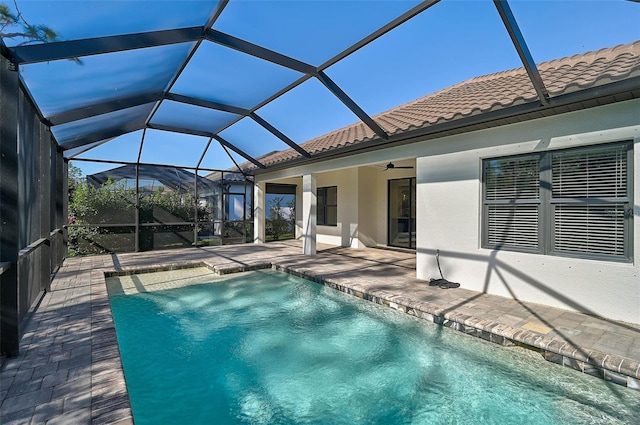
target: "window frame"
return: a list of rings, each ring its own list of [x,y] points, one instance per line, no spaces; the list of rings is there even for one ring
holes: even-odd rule
[[[323,187],[318,187],[316,190],[316,196],[318,201],[316,207],[316,225],[320,226],[324,226],[337,227],[338,191],[337,186],[327,186]],[[327,219],[328,215],[327,213],[329,208],[335,208],[336,214],[336,219],[335,224],[327,223]],[[335,189],[335,204],[328,204],[327,201],[329,197],[327,196],[328,190]],[[321,223],[320,218],[320,209],[323,213],[322,216],[324,219]],[[322,204],[320,203],[320,199],[324,199],[325,202]],[[323,192],[323,196],[321,198],[320,193]]]
[[[487,158],[482,160],[482,247],[490,249],[542,254],[544,252],[543,247],[543,239],[542,230],[545,219],[545,212],[543,206],[543,200],[544,194],[541,188],[542,177],[540,170],[542,167],[542,159],[539,153],[525,153],[527,154],[510,155],[502,157],[492,158]],[[490,201],[487,200],[487,177],[485,164],[490,161],[516,160],[529,157],[536,157],[538,161],[538,198],[525,198],[521,199],[515,198]],[[538,212],[537,241],[537,248],[529,248],[522,246],[512,246],[501,244],[493,244],[489,243],[489,206],[531,206],[533,205],[537,206]]]
[[[563,257],[620,262],[632,262],[633,256],[633,140],[624,140],[601,144],[587,145],[546,151],[487,158],[481,158],[482,197],[481,202],[481,247],[487,249],[530,253]],[[501,161],[528,157],[537,156],[539,160],[539,176],[538,245],[537,249],[489,243],[489,207],[493,205],[519,205],[536,203],[530,200],[513,198],[507,201],[487,200],[487,162],[492,161]],[[561,153],[575,151],[582,151],[587,152],[603,148],[617,149],[623,147],[626,153],[626,196],[599,198],[565,198],[553,196],[553,156]],[[578,205],[583,206],[615,205],[622,204],[623,212],[623,255],[561,250],[555,248],[556,237],[555,222],[556,211],[558,206]]]

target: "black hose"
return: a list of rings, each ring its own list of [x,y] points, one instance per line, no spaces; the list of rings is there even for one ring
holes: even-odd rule
[[[443,280],[445,280],[443,276],[443,274],[440,266],[439,259],[439,249],[437,249],[436,252],[436,259],[439,272],[442,279]]]
[[[438,268],[441,278],[437,279],[431,278],[429,284],[431,286],[438,286],[443,289],[456,288],[460,286],[460,284],[456,282],[451,282],[445,279],[442,272],[439,261],[439,248],[436,251],[436,260]]]

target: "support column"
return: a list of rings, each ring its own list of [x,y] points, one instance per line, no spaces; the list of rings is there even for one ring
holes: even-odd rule
[[[311,174],[307,175],[303,175],[303,206],[302,211],[303,227],[302,231],[303,249],[303,255],[316,255],[316,231],[317,199],[316,175]]]
[[[4,262],[9,264],[8,268],[0,276],[0,353],[10,357],[19,355],[18,278],[17,268],[18,250],[18,227],[19,223],[18,198],[18,161],[17,146],[18,74],[12,63],[0,55],[0,123],[0,263]]]
[[[265,183],[256,181],[254,184],[254,200],[253,198],[254,206],[253,205],[254,211],[253,215],[254,219],[254,243],[265,243],[265,237]]]

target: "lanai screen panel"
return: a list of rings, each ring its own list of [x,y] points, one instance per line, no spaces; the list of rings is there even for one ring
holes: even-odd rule
[[[185,60],[193,43],[181,43],[176,45],[161,46],[110,53],[77,58],[81,63],[70,60],[62,60],[22,65],[20,71],[21,78],[30,90],[43,115],[47,118],[77,109],[146,93],[162,92],[177,72],[181,62]]]
[[[509,3],[531,53],[537,63],[548,61],[596,50],[637,41],[640,36],[638,21],[640,17],[640,6],[637,2],[624,0],[600,1],[576,2],[572,1],[552,2],[545,2],[545,7],[541,8],[535,2],[523,1],[513,1]],[[544,31],[541,31],[540,24],[542,16],[554,16],[545,22]],[[597,31],[598,35],[594,37],[593,32]]]
[[[294,1],[271,1],[257,2],[231,1],[214,26],[218,30],[284,54],[315,66],[319,66],[342,51],[416,5],[420,1],[331,1],[327,2],[317,1],[304,2]]]
[[[223,104],[241,108],[250,109],[262,101],[290,84],[303,75],[298,72],[284,67],[237,51],[214,43],[210,41],[204,41],[189,62],[180,78],[172,88],[171,92],[199,98]],[[260,2],[251,2],[255,5]]]
[[[328,68],[325,72],[337,83],[370,115],[375,115],[475,77],[521,67],[522,63],[493,3],[489,1],[472,1],[463,3],[455,1],[443,1],[434,5],[425,13],[421,14]],[[380,58],[385,56],[393,51],[392,60],[386,61],[385,66],[379,66]],[[390,131],[394,131],[394,126],[384,122],[378,122]],[[353,69],[363,70],[357,78],[353,78]],[[371,97],[371,90],[375,87],[377,95]],[[479,105],[467,105],[470,110]],[[461,107],[453,102],[450,107]],[[460,19],[450,19],[456,15]]]
[[[330,132],[331,131],[351,124],[358,121],[357,117],[337,98],[327,91],[321,83],[315,79],[310,79],[257,111],[259,114],[287,134],[294,140],[301,143]],[[314,99],[313,103],[308,101]]]
[[[152,182],[157,180],[164,188],[181,193],[193,192],[196,180],[200,190],[208,190],[213,188],[216,184],[212,181],[206,178],[198,176],[190,171],[176,167],[170,167],[143,165],[138,166],[130,164],[115,168],[91,175],[87,176],[87,180],[93,187],[100,187],[109,181],[115,183],[124,180],[136,180],[136,171],[140,180]]]
[[[135,162],[138,157],[143,134],[144,130],[139,130],[99,142],[96,142],[96,147],[92,144],[69,150],[64,153],[70,158],[81,158],[86,159],[95,158],[99,158],[103,160],[119,162]]]
[[[577,67],[567,76],[565,67],[558,67],[554,60],[594,51],[593,56],[597,56],[600,49],[617,46],[640,40],[640,3],[631,1],[548,2],[545,6],[545,16],[555,16],[545,24],[545,31],[540,31],[540,19],[542,11],[537,8],[535,3],[518,1],[512,3],[513,14],[519,25],[535,62],[539,63],[541,78],[551,98],[570,92],[574,92],[608,84],[614,81],[620,81],[632,76],[637,69],[631,55],[618,58],[615,62],[610,62],[611,56],[623,53],[622,49],[615,49],[608,55],[600,54],[600,58],[595,60],[602,66],[584,67],[584,61],[578,60],[573,64]],[[598,34],[597,38],[593,36],[595,30]],[[607,74],[612,77],[606,79]],[[574,24],[567,25],[568,21]]]
[[[191,0],[169,1],[145,0],[141,1],[65,0],[39,0],[34,1],[17,1],[21,12],[32,25],[45,25],[57,31],[61,40],[80,40],[90,38],[121,35],[203,25],[219,1],[215,0]],[[9,47],[28,41],[22,38],[5,40]],[[31,43],[40,44],[29,39]]]
[[[119,122],[119,111],[155,101],[153,108],[142,126],[176,130],[190,130],[192,134],[221,131],[235,123],[240,130],[234,130],[234,139],[245,128],[257,125],[264,129],[265,139],[254,139],[256,130],[248,130],[236,143],[243,146],[224,145],[246,162],[248,150],[255,157],[269,153],[276,147],[282,151],[305,140],[294,140],[259,116],[252,115],[260,107],[316,74],[315,68],[413,6],[418,2],[332,2],[328,4],[312,2],[226,2],[146,2],[136,4],[108,2],[89,10],[86,5],[63,2],[54,10],[43,1],[37,9],[33,3],[23,12],[37,15],[44,12],[49,15],[48,25],[59,30],[62,39],[71,41],[97,37],[83,45],[53,43],[51,56],[34,54],[28,50],[20,52],[25,61],[21,66],[24,80],[45,119],[51,119],[53,125],[67,126],[57,130],[65,149],[77,154],[82,146],[103,146],[106,140],[138,129],[142,117],[136,116],[133,124]],[[94,134],[86,131],[96,114],[113,114],[108,119],[116,124],[112,132],[99,128]],[[147,15],[152,4],[153,19],[132,19],[143,11]],[[221,124],[217,118],[225,114],[235,114],[234,119]],[[193,36],[187,29],[202,27],[203,36]],[[148,33],[149,46],[143,46],[140,33]],[[202,106],[215,112],[189,113]],[[80,25],[72,16],[88,15]],[[44,72],[45,64],[55,64],[51,73]],[[364,11],[367,18],[359,19]]]
[[[288,146],[280,139],[262,127],[254,121],[247,117],[242,119],[241,121],[221,132],[219,135],[232,144],[251,156],[259,159],[261,156],[274,151],[287,150]],[[291,154],[295,157],[300,156],[295,152]]]
[[[18,215],[19,223],[19,247],[25,247],[41,237],[41,219],[40,214],[42,210],[40,195],[41,188],[39,184],[40,176],[40,155],[47,155],[49,152],[41,152],[40,138],[41,134],[41,126],[27,100],[20,93],[18,101],[18,189],[18,202],[19,210],[25,213]]]
[[[147,129],[145,133],[143,146],[140,157],[140,162],[147,164],[159,164],[189,167],[197,163],[209,142],[209,138],[204,137],[159,130]]]
[[[399,118],[404,124],[380,119],[377,114],[474,76],[522,67],[523,63],[530,69],[514,87],[514,97],[541,108],[575,81],[572,92],[611,82],[605,79],[584,82],[581,73],[557,75],[559,71],[535,68],[538,62],[639,39],[640,4],[624,1],[590,2],[546,2],[542,5],[517,0],[488,2],[440,1],[259,1],[219,1],[17,2],[31,24],[49,26],[59,33],[58,40],[47,44],[22,45],[26,39],[7,39],[8,53],[19,66],[22,81],[43,122],[51,126],[67,157],[92,152],[86,148],[104,147],[123,134],[153,128],[213,138],[211,144],[228,150],[253,167],[264,168],[259,159],[273,150],[289,151],[267,165],[276,165],[287,159],[312,158],[324,150],[309,151],[299,146],[316,137],[352,124],[355,131],[338,146],[372,142],[374,147],[412,136],[406,129],[437,125],[427,119],[408,120],[410,113]],[[618,64],[615,81],[636,76],[619,71],[626,65]],[[194,154],[193,168],[202,163],[207,151]],[[455,101],[444,105],[456,109]],[[502,106],[514,106],[511,99]]]
[[[184,103],[165,100],[160,105],[150,122],[151,125],[160,128],[173,128],[178,130],[191,131],[202,134],[213,134],[222,128],[230,124],[235,120],[238,119],[238,115],[223,111],[207,108],[200,107]]]
[[[226,148],[214,140],[210,144],[200,163],[201,168],[217,170],[224,170],[237,169],[236,164],[240,165],[241,164],[246,163],[246,159],[231,150]],[[202,171],[203,175],[209,174],[209,171]]]
[[[83,145],[82,140],[101,140],[114,137],[144,128],[146,118],[153,108],[153,104],[144,104],[135,107],[119,110],[75,121],[62,125],[53,127],[52,131],[58,142],[64,148],[72,148]]]

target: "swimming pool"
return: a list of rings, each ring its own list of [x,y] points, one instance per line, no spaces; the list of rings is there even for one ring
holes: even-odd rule
[[[637,392],[548,363],[535,353],[497,346],[290,275],[269,270],[216,278],[215,283],[156,287],[151,292],[117,291],[109,282],[112,308],[135,424],[303,424],[307,423],[356,424],[566,424],[623,424],[640,422],[640,396]]]

